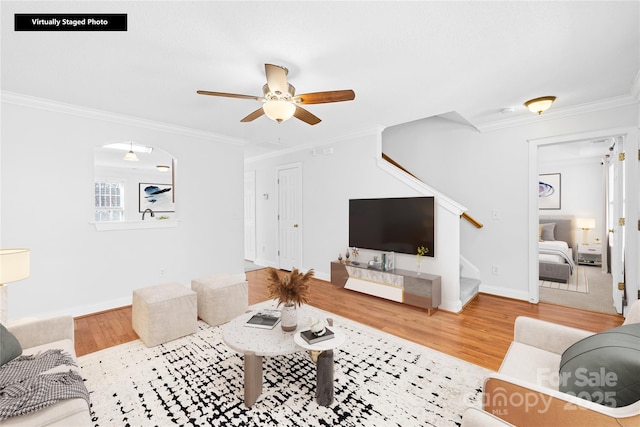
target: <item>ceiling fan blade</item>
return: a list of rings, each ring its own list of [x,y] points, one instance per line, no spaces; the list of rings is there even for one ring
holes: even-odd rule
[[[271,64],[265,64],[265,72],[267,80],[267,84],[271,92],[278,94],[286,94],[288,91],[288,85],[286,77],[288,73],[287,69],[283,67]]]
[[[258,118],[264,114],[264,111],[262,107],[248,115],[242,119],[241,118],[241,122],[250,122]]]
[[[217,92],[198,90],[197,93],[203,95],[218,96],[222,97],[237,98],[244,99],[261,100],[261,97],[254,96],[248,95],[237,94],[227,93]]]
[[[302,104],[315,104],[348,101],[355,99],[355,92],[352,90],[338,90],[336,91],[331,91],[319,92],[303,94],[299,95],[294,98],[297,103]]]
[[[296,109],[294,113],[294,116],[300,120],[304,121],[310,125],[314,125],[320,122],[322,120],[321,119],[301,107],[297,106],[296,105]]]

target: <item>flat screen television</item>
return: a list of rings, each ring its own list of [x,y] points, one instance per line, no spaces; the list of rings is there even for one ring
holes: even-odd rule
[[[434,246],[434,197],[410,197],[402,198],[349,199],[349,246],[359,248],[410,254],[416,254],[418,246],[425,246],[430,250],[426,256],[433,257],[435,253]]]

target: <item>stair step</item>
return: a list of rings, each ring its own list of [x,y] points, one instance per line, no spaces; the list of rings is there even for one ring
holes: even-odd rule
[[[460,277],[460,299],[463,306],[473,298],[479,291],[479,287],[482,281],[478,279],[464,277]]]

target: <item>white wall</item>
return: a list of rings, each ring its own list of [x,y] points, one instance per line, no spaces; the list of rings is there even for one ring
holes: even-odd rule
[[[545,163],[539,162],[539,174],[561,173],[561,210],[539,210],[540,216],[554,216],[558,215],[571,216],[578,218],[595,218],[595,229],[589,230],[587,243],[593,243],[595,238],[601,238],[604,227],[603,221],[602,208],[604,198],[602,181],[603,169],[600,159],[591,157],[584,159],[550,161]],[[583,243],[583,230],[574,230],[576,244]]]
[[[1,247],[26,247],[31,249],[31,277],[9,285],[9,319],[58,313],[83,314],[131,303],[132,289],[175,280],[189,287],[192,278],[216,272],[243,274],[243,153],[241,148],[206,136],[174,129],[168,126],[153,126],[133,120],[119,121],[111,115],[101,119],[95,115],[83,116],[2,101],[1,183],[1,227]],[[177,217],[180,222],[177,228],[113,231],[98,232],[92,224],[93,209],[94,149],[109,142],[131,140],[158,147],[174,155],[178,163],[176,186]]]
[[[530,231],[528,225],[528,140],[537,138],[611,128],[638,126],[638,104],[553,119],[541,115],[541,120],[531,124],[482,132],[439,118],[418,121],[386,129],[383,140],[383,151],[425,182],[468,208],[468,213],[484,224],[483,228],[477,229],[463,221],[461,227],[461,254],[480,270],[483,283],[481,291],[504,296],[528,300],[528,245]],[[499,274],[492,274],[493,266],[497,266]],[[638,182],[633,184],[637,192]]]
[[[303,220],[301,225],[303,236],[302,269],[315,268],[317,278],[330,280],[330,262],[337,260],[338,254],[344,255],[348,247],[348,200],[354,198],[393,197],[405,197],[423,195],[377,167],[380,132],[373,132],[369,135],[347,138],[325,146],[334,150],[332,155],[313,155],[310,149],[269,158],[247,160],[246,171],[256,171],[256,192],[259,196],[256,203],[257,263],[261,265],[277,266],[277,228],[276,167],[287,164],[300,163],[302,168],[303,200]],[[421,271],[442,276],[442,309],[452,311],[460,310],[458,257],[459,249],[459,217],[448,212],[436,198],[436,257],[425,257]],[[396,254],[396,267],[416,271],[416,260],[414,255]],[[359,261],[366,262],[380,253],[361,249]],[[269,193],[269,199],[265,200],[260,196],[265,193]],[[315,151],[321,154],[323,146]]]

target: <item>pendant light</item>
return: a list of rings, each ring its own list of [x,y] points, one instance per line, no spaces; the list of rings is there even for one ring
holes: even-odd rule
[[[135,153],[134,152],[132,146],[132,142],[130,145],[130,149],[127,154],[123,157],[123,160],[130,161],[139,161],[139,159]]]

